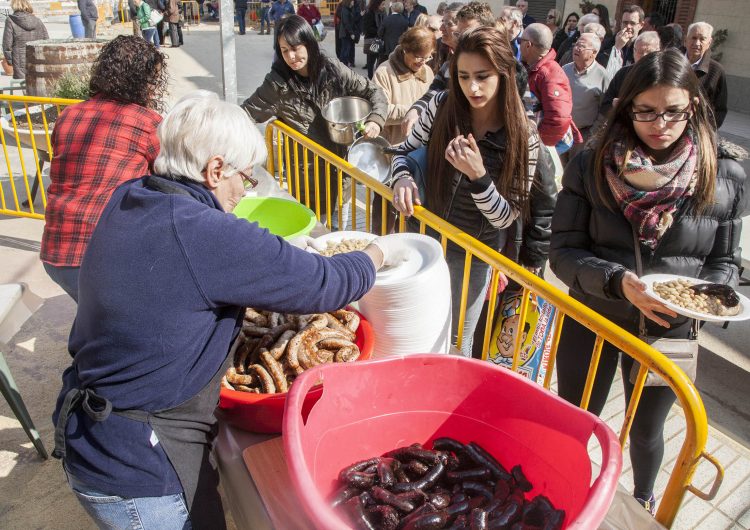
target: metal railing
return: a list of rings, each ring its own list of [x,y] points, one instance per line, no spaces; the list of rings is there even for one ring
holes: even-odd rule
[[[51,134],[54,122],[65,106],[78,103],[78,100],[38,97],[8,95],[2,94],[0,98],[0,139],[6,168],[0,175],[0,214],[39,219],[43,219],[47,201],[43,179],[44,163],[51,163],[53,152]],[[37,194],[41,195],[41,208],[37,209],[35,202]],[[32,179],[29,175],[29,169],[36,170]]]
[[[460,309],[457,347],[460,347],[463,332],[462,325],[466,311],[470,270],[473,258],[486,263],[491,269],[489,300],[497,300],[500,273],[521,285],[523,291],[519,321],[524,322],[527,314],[529,294],[537,294],[556,307],[553,338],[544,387],[549,389],[564,318],[572,318],[594,332],[596,339],[580,406],[587,409],[604,341],[608,342],[641,364],[633,393],[627,408],[619,436],[621,444],[624,448],[649,369],[661,377],[674,392],[684,412],[686,423],[685,439],[673,468],[656,516],[657,521],[670,528],[687,490],[705,500],[715,497],[723,478],[724,470],[717,460],[705,451],[708,429],[705,408],[696,388],[685,373],[659,352],[618,326],[494,250],[461,231],[426,209],[416,205],[414,217],[419,223],[419,230],[423,235],[428,227],[438,233],[444,253],[449,241],[461,247],[466,253]],[[343,201],[351,201],[351,225],[357,227],[357,198],[360,188],[364,187],[364,229],[371,232],[371,205],[374,194],[378,194],[383,211],[393,201],[390,189],[339,157],[279,121],[274,121],[266,127],[266,142],[269,153],[267,169],[289,193],[315,211],[319,220],[331,228],[333,219],[332,205],[336,211],[337,226],[342,226]],[[715,466],[717,474],[710,491],[706,494],[691,484],[691,479],[702,457]],[[482,350],[487,353],[494,320],[495,304],[489,303]],[[521,333],[516,334],[512,369],[516,370],[519,364]],[[342,197],[344,175],[351,177],[351,196]],[[386,232],[386,216],[382,215],[380,233]],[[405,231],[405,220],[401,215],[398,230]],[[338,191],[332,204],[331,186]],[[313,187],[299,183],[309,183],[312,177]],[[326,212],[321,220],[321,211]]]

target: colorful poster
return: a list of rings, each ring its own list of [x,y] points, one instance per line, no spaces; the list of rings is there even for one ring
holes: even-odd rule
[[[556,308],[539,296],[530,293],[526,321],[520,323],[520,311],[522,291],[505,291],[497,309],[487,360],[496,364],[512,368],[514,348],[517,334],[522,333],[518,367],[518,373],[538,383],[543,383],[550,354]]]

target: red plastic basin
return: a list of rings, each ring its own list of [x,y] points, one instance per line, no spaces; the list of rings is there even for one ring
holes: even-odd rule
[[[237,391],[221,388],[219,403],[219,407],[222,411],[221,418],[234,426],[247,431],[261,433],[282,433],[282,423],[287,393],[267,394],[257,394]],[[360,325],[356,333],[355,342],[361,351],[358,361],[370,359],[374,346],[374,333],[371,325],[359,312]],[[322,393],[322,388],[312,389],[304,401],[304,410],[309,410]],[[341,363],[349,365],[353,363]]]
[[[315,367],[298,378],[288,394],[283,433],[284,449],[292,482],[303,508],[315,527],[322,530],[344,530],[349,527],[330,507],[327,498],[338,488],[337,475],[342,468],[362,459],[380,455],[389,450],[417,442],[429,445],[436,437],[451,436],[463,442],[476,441],[508,468],[519,463],[535,488],[526,496],[546,495],[556,507],[566,510],[565,527],[595,529],[603,519],[614,496],[622,464],[620,445],[614,432],[596,416],[570,404],[517,374],[486,362],[446,355],[422,354],[353,364],[349,366],[325,365]],[[602,450],[602,466],[598,478],[591,484],[592,468],[586,445],[593,434]],[[322,394],[308,414],[304,405],[308,391],[320,381],[323,385]]]

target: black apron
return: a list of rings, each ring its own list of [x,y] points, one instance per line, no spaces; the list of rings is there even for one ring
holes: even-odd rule
[[[214,412],[219,400],[220,382],[232,360],[229,354],[220,368],[208,383],[196,395],[175,407],[154,412],[115,409],[110,401],[100,396],[92,388],[74,388],[66,393],[55,430],[55,447],[52,454],[55,458],[64,459],[66,452],[65,434],[68,419],[80,405],[93,421],[105,421],[111,413],[150,425],[162,446],[181,483],[190,515],[191,526],[195,529],[222,530],[226,528],[223,508],[218,489],[219,477],[212,451],[218,427]],[[166,193],[190,195],[187,191],[168,180],[158,177],[149,177],[146,182],[147,187]]]

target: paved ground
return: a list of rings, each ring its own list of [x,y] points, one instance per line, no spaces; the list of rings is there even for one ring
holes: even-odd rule
[[[750,354],[746,348],[750,336],[747,326],[732,325],[727,331],[710,324],[703,334],[698,386],[707,408],[711,426],[708,450],[720,459],[727,471],[725,481],[716,499],[709,503],[688,495],[674,528],[750,529],[750,410],[747,405],[747,390],[750,386]],[[42,222],[0,217],[0,283],[26,282],[36,294],[45,299],[45,303],[29,320],[3,351],[47,447],[52,447],[51,408],[59,388],[59,376],[69,361],[66,350],[67,335],[75,312],[75,305],[46,275],[37,259]],[[41,462],[5,403],[0,404],[0,528],[89,528],[89,521],[66,487],[57,461]],[[185,33],[186,47],[167,51],[172,79],[169,100],[174,101],[196,87],[220,92],[221,87],[218,32],[216,26],[193,29]],[[250,32],[237,38],[239,99],[249,96],[262,80],[271,63],[271,38]],[[680,408],[674,407],[666,427],[667,453],[657,487],[660,493],[682,440],[685,425]],[[721,133],[746,147],[750,143],[750,117],[731,112]],[[603,416],[617,431],[622,420],[621,385],[615,384]],[[702,464],[693,482],[704,489],[712,480],[713,470]],[[627,458],[621,483],[628,488],[632,486],[632,475]],[[50,27],[53,36],[66,33],[65,25]],[[330,37],[324,44],[329,48],[333,45]],[[357,63],[363,63],[363,56],[358,53]],[[745,240],[750,236],[750,230],[745,230]]]

